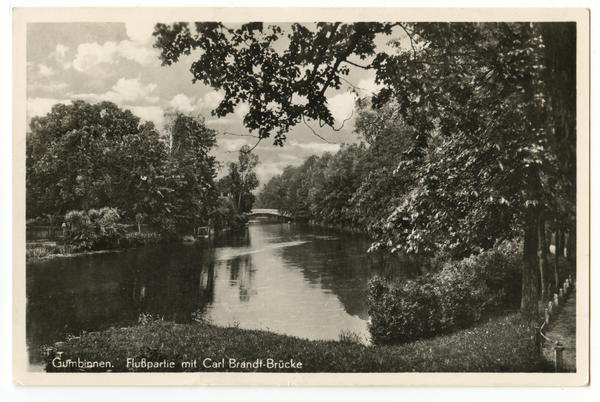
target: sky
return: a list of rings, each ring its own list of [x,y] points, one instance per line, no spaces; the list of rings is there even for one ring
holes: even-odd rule
[[[193,84],[189,68],[197,55],[185,56],[171,66],[161,66],[158,49],[153,48],[154,38],[152,34],[156,22],[172,23],[168,21],[131,20],[120,23],[28,23],[26,40],[27,84],[26,107],[28,124],[32,117],[46,115],[54,104],[82,100],[92,103],[111,101],[146,121],[152,121],[160,131],[164,125],[164,111],[169,108],[177,108],[186,113],[200,114],[205,117],[207,126],[217,131],[217,146],[212,152],[223,165],[218,177],[227,174],[227,163],[237,160],[239,149],[245,145],[254,146],[257,142],[242,125],[242,118],[248,107],[242,104],[233,114],[220,118],[212,117],[211,112],[222,99],[222,94],[200,83]],[[327,127],[320,128],[317,122],[309,123],[316,135],[306,126],[299,125],[289,133],[284,148],[276,147],[270,139],[263,140],[253,151],[259,156],[260,163],[255,170],[262,186],[275,175],[280,174],[287,165],[299,166],[309,155],[338,151],[342,143],[354,143],[360,139],[353,131],[354,121],[353,109],[357,94],[350,91],[350,85],[345,85],[341,90],[328,92],[328,102],[339,128],[344,121],[342,129],[337,131]],[[376,90],[373,73],[358,70],[346,79],[360,89],[358,95],[367,96]],[[381,42],[381,49],[385,48],[389,38]]]

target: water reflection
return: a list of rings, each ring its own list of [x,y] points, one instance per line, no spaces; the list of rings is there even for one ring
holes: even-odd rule
[[[366,254],[370,240],[364,235],[323,228],[297,225],[271,224],[250,227],[241,233],[220,235],[191,245],[178,244],[154,246],[122,253],[111,253],[44,260],[27,264],[27,342],[32,347],[49,344],[81,331],[93,331],[136,324],[141,313],[163,316],[168,320],[187,322],[200,315],[222,325],[237,324],[244,328],[264,329],[311,339],[337,339],[341,331],[352,331],[368,337],[366,322],[368,318],[366,300],[367,282],[374,274],[397,280],[419,274],[419,263],[405,256],[392,256],[385,254]]]

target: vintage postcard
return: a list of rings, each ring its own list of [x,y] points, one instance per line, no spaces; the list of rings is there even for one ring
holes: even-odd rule
[[[13,8],[13,383],[27,385],[112,385],[581,386],[589,383],[590,209],[589,10],[577,9],[463,9],[39,8]]]

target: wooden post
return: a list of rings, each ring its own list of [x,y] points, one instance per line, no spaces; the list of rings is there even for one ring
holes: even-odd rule
[[[550,301],[548,303],[548,309],[550,316],[553,314],[553,303],[554,302]]]
[[[560,299],[563,299],[564,297],[564,292],[562,288],[559,290],[559,295]]]
[[[555,304],[558,308],[559,306],[559,296],[556,294],[554,294],[554,306]]]
[[[558,342],[557,341],[554,348],[555,352],[555,371],[558,372],[563,371],[563,353],[564,347]]]
[[[544,317],[545,315],[545,323],[548,324],[550,323],[550,313],[548,308],[545,308]]]

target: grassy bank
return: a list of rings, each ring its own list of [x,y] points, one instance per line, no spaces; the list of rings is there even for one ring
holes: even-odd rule
[[[353,342],[351,336],[342,337],[344,341],[310,341],[263,331],[246,330],[233,327],[219,327],[204,323],[177,324],[169,322],[153,321],[142,325],[87,334],[61,342],[46,351],[47,371],[95,371],[180,372],[185,371],[280,372],[544,372],[553,370],[552,365],[534,352],[530,329],[514,314],[498,318],[478,326],[458,331],[450,335],[393,346],[366,346]],[[148,369],[149,362],[161,367]],[[76,366],[90,365],[95,367],[80,368]],[[235,359],[236,365],[229,359]]]
[[[37,243],[26,243],[26,260],[62,256],[68,256],[87,253],[98,253],[127,250],[128,249],[142,247],[149,244],[155,244],[170,241],[157,234],[148,234],[130,233],[123,236],[120,240],[112,245],[102,248],[97,248],[93,249],[81,244],[75,243],[58,244],[55,242]]]

